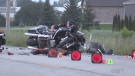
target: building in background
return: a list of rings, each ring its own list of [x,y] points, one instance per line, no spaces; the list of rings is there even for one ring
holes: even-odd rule
[[[10,17],[12,21],[13,19],[15,14],[19,11],[21,7],[14,7],[16,8],[12,7],[10,9]],[[0,7],[0,14],[4,15],[6,18],[6,7]]]
[[[101,24],[112,24],[113,20],[113,16],[117,14],[119,14],[121,18],[124,18],[124,7],[123,3],[126,1],[129,1],[127,0],[88,0],[90,2],[91,6],[94,11],[96,15],[96,17],[94,21],[100,21]],[[82,8],[86,8],[84,7],[86,3],[85,1],[87,0],[83,0],[82,0]]]
[[[134,11],[135,7],[135,0],[130,0],[128,1],[127,1],[123,3],[125,8],[124,9],[124,15],[129,16],[127,17],[131,16],[132,20],[135,19],[135,9]]]

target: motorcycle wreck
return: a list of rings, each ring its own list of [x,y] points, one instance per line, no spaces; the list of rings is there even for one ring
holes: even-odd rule
[[[85,42],[84,34],[76,29],[75,27],[71,27],[70,29],[65,28],[67,27],[62,27],[57,30],[53,33],[50,31],[49,31],[48,27],[44,25],[40,25],[40,26],[29,29],[27,33],[24,34],[28,36],[29,36],[29,37],[26,42],[26,45],[27,43],[29,49],[33,49],[34,51],[32,52],[35,52],[35,50],[42,50],[42,52],[40,51],[32,54],[37,54],[41,53],[48,54],[48,57],[57,57],[58,53],[61,52],[62,52],[63,55],[69,55],[67,54],[71,52],[72,54],[76,53],[75,54],[79,52],[80,55],[80,50],[79,50],[81,46],[83,46]],[[59,51],[57,50],[61,49],[63,50]],[[79,57],[80,59],[82,58],[80,57]],[[74,54],[73,56],[75,56]]]
[[[4,47],[1,46],[4,45],[6,41],[4,38],[5,35],[3,30],[0,29],[0,53],[1,53],[3,49],[4,51]]]

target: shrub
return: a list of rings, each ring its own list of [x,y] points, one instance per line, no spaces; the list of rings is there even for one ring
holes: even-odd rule
[[[123,38],[127,38],[132,37],[133,33],[133,31],[129,31],[126,27],[122,27],[124,28],[122,29],[121,34]]]

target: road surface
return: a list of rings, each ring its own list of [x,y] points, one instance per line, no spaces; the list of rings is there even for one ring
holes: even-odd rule
[[[32,51],[25,48],[13,47],[7,47],[9,48],[2,51],[4,52],[0,53],[0,76],[134,76],[135,74],[135,59],[134,61],[131,57],[128,59],[126,59],[125,56],[118,56],[114,55],[110,56],[107,55],[103,56],[103,59],[107,61],[108,59],[112,59],[113,63],[114,64],[106,64],[108,63],[102,64],[95,64],[91,63],[91,56],[86,54],[82,54],[82,58],[81,61],[72,61],[70,55],[68,56],[64,56],[61,58],[48,58],[48,56],[44,55],[33,55],[28,52]],[[14,53],[14,55],[7,55],[7,51]],[[7,48],[6,46],[5,48]]]

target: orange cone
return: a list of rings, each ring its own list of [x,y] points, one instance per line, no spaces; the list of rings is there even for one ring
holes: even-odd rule
[[[58,55],[59,58],[62,58],[63,56],[62,52],[61,54],[60,52]]]

